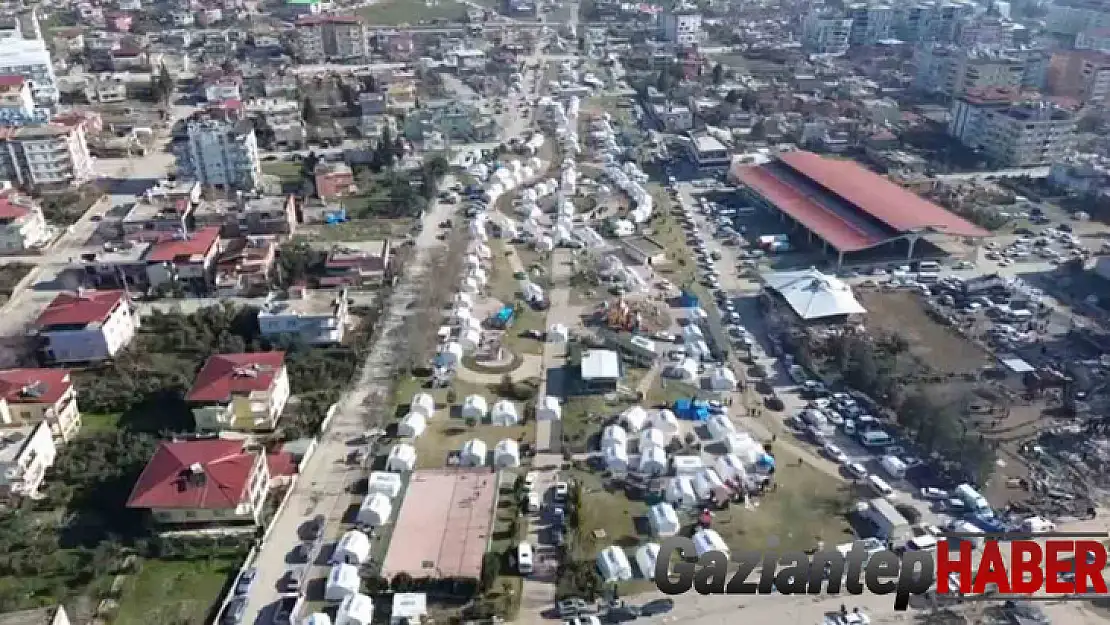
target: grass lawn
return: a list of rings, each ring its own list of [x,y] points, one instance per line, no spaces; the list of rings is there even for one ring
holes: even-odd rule
[[[543,353],[543,342],[521,335],[529,330],[534,330],[542,333],[547,331],[546,320],[546,313],[542,311],[535,311],[525,305],[519,315],[515,318],[512,326],[508,328],[503,336],[502,343],[505,347],[517,354],[534,354],[538,355]]]
[[[462,418],[447,417],[444,411],[438,411],[433,419],[429,422],[426,430],[416,441],[417,459],[416,469],[444,468],[447,464],[447,459],[451,452],[459,452],[465,442],[474,438],[483,439],[491,453],[498,442],[507,438],[526,441],[534,441],[534,427],[530,424],[507,427],[484,424],[469,427]],[[518,403],[518,410],[523,410],[523,403]]]
[[[187,561],[144,560],[141,572],[136,575],[122,596],[117,617],[113,621],[115,625],[146,625],[150,623],[196,623],[210,621],[210,611],[218,600],[220,594],[232,575],[236,574],[242,563],[241,557],[227,556]]]
[[[645,405],[652,406],[663,404],[670,406],[678,399],[694,397],[705,399],[712,399],[717,397],[716,393],[704,391],[692,385],[674,380],[663,378],[660,374],[648,390]]]
[[[618,401],[611,403],[602,395],[569,396],[563,407],[562,430],[565,443],[569,448],[578,451],[584,451],[589,447],[591,437],[600,433],[605,420],[631,406],[631,402]]]
[[[81,413],[81,420],[82,422],[81,433],[86,434],[117,430],[119,426],[119,421],[122,415],[118,413]]]
[[[403,218],[397,219],[369,218],[355,220],[333,225],[311,226],[304,226],[298,230],[298,236],[310,241],[337,242],[354,242],[380,240],[390,237],[402,237],[411,233],[414,225],[413,220]]]
[[[452,22],[461,22],[466,18],[467,5],[451,0],[386,0],[375,4],[359,8],[356,13],[370,24],[385,25],[417,24],[424,21],[437,20],[444,20]]]
[[[284,183],[299,183],[302,176],[302,168],[301,163],[288,161],[268,161],[262,163],[261,167],[263,174],[275,176],[279,178]]]

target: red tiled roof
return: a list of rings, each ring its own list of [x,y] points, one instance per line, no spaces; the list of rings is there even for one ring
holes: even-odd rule
[[[0,397],[13,404],[54,404],[68,391],[72,388],[72,384],[69,371],[64,369],[12,369],[0,371]]]
[[[65,325],[85,325],[106,320],[111,312],[127,295],[121,290],[85,291],[77,293],[59,293],[36,320],[36,325],[41,328]]]
[[[218,243],[220,227],[208,227],[201,229],[194,233],[187,239],[175,239],[154,243],[145,255],[145,260],[149,262],[199,262]]]
[[[186,397],[186,401],[199,402],[229,402],[233,394],[244,394],[254,391],[264,391],[270,388],[276,376],[284,366],[284,351],[235,354],[221,354],[210,357],[197,375],[192,388]]]
[[[128,500],[127,507],[149,509],[233,509],[244,500],[256,460],[255,455],[243,451],[243,441],[211,439],[186,441],[162,442],[138,479]],[[190,470],[195,464],[200,466],[203,477],[199,477]]]
[[[26,81],[25,77],[18,75],[0,75],[0,87],[10,87],[23,85]]]
[[[929,229],[952,236],[973,237],[990,236],[988,231],[913,193],[852,161],[827,159],[811,152],[799,151],[781,155],[779,160],[810,180],[900,233]]]
[[[0,220],[14,220],[28,215],[31,211],[29,208],[12,203],[6,196],[0,196]]]
[[[271,477],[294,476],[297,472],[297,466],[294,458],[292,454],[288,452],[277,452],[268,454],[266,458],[269,471]]]

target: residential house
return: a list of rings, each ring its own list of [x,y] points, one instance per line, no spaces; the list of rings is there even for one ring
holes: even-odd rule
[[[199,182],[191,180],[182,181],[162,181],[144,192],[120,222],[125,239],[136,241],[161,239],[166,236],[188,231],[188,224],[195,207],[201,200],[202,187]]]
[[[56,188],[82,185],[96,177],[84,130],[79,126],[66,126],[58,124],[40,124],[11,128],[0,128],[0,180],[9,180],[21,186],[32,188]]]
[[[77,363],[98,362],[110,359],[131,342],[140,324],[140,319],[128,295],[121,290],[89,291],[80,289],[75,293],[59,293],[33,323],[34,333],[41,342],[38,352],[45,361],[52,363]]]
[[[358,189],[355,185],[353,172],[350,167],[342,163],[320,163],[316,168],[314,176],[314,184],[317,197],[323,200],[327,200],[357,193]]]
[[[233,525],[256,525],[260,523],[269,489],[270,478],[265,454],[246,451],[243,440],[206,439],[162,442],[140,475],[127,502],[128,508],[149,510],[155,522],[165,526],[176,526],[213,523]]]
[[[77,395],[68,370],[57,369],[32,368],[28,369],[12,369],[0,371],[0,428],[36,425],[42,423],[46,425],[50,435],[63,441],[73,440],[81,428],[81,417],[77,402]]]
[[[290,385],[287,370],[284,364],[284,352],[257,352],[240,354],[221,354],[210,357],[198,373],[192,387],[186,396],[186,401],[191,405],[197,431],[245,430],[272,430],[290,398]]]
[[[149,285],[155,287],[173,282],[197,293],[207,293],[215,277],[217,257],[220,249],[220,227],[204,227],[191,234],[181,233],[171,238],[153,243],[143,257]]]
[[[380,285],[384,282],[391,259],[391,242],[387,240],[373,244],[378,249],[377,253],[338,246],[329,251],[325,261],[325,274],[320,280],[321,286],[347,286],[357,288]]]
[[[670,103],[672,104],[660,104],[654,105],[649,108],[652,117],[659,128],[667,132],[680,132],[689,130],[693,128],[693,114],[688,106]]]
[[[276,257],[277,243],[272,237],[253,236],[221,240],[222,250],[217,259],[217,271],[215,281],[215,288],[219,297],[247,296],[268,292],[271,282],[271,273]]]
[[[258,98],[244,102],[244,110],[255,119],[260,140],[265,145],[288,146],[298,148],[305,144],[306,134],[299,104],[296,100],[281,98]]]
[[[337,344],[342,341],[349,318],[349,304],[345,287],[336,291],[311,291],[303,286],[291,286],[285,296],[271,296],[262,307],[258,315],[260,333],[264,336],[275,338],[283,336],[296,338],[308,344],[319,345]]]
[[[10,182],[0,182],[0,253],[19,253],[42,247],[49,242],[55,231],[47,225],[41,207],[30,197],[19,193],[12,189]]]
[[[33,425],[13,427],[0,427],[0,496],[7,498],[36,494],[43,481],[46,471],[52,466],[57,454],[57,449],[49,428],[44,422]]]
[[[220,102],[228,100],[240,100],[242,97],[242,77],[233,75],[226,75],[205,83],[203,87],[203,93],[207,102]]]
[[[220,226],[223,237],[228,238],[251,235],[292,235],[296,228],[296,205],[294,196],[264,196],[253,194],[238,193],[235,200],[202,200],[193,212],[193,218],[197,227]]]

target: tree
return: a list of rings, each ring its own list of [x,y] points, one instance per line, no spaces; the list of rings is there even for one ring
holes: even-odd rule
[[[742,99],[742,94],[739,90],[735,89],[731,89],[726,95],[725,100],[728,103],[733,104],[737,104]]]
[[[713,66],[712,72],[712,81],[714,85],[719,85],[723,83],[725,75],[724,68],[722,64],[718,63]]]
[[[302,118],[305,123],[309,125],[314,126],[319,123],[319,116],[315,106],[310,97],[305,97],[302,108]]]
[[[665,94],[671,90],[673,86],[673,81],[672,76],[668,68],[664,68],[659,72],[656,83],[656,88],[661,92]]]
[[[439,154],[428,156],[421,165],[421,173],[422,193],[425,199],[429,201],[435,197],[439,185],[443,178],[448,172],[450,168],[450,164],[445,157]]]

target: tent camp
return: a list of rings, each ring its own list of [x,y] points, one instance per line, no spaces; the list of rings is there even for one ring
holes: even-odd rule
[[[513,439],[503,439],[497,443],[494,449],[493,461],[496,468],[501,469],[512,468],[520,466],[520,454],[519,445],[517,441]]]
[[[621,427],[615,424],[604,427],[601,438],[601,447],[605,447],[612,444],[618,444],[622,446],[626,446],[628,439],[627,432]]]
[[[397,435],[401,437],[417,438],[426,430],[426,418],[422,414],[413,412],[406,415],[399,423],[397,429]]]
[[[435,401],[431,394],[421,392],[414,395],[410,403],[409,412],[412,413],[420,414],[427,419],[431,418],[435,411]]]
[[[480,395],[470,395],[465,398],[461,408],[461,416],[465,419],[476,419],[480,421],[484,419],[488,412],[488,405],[486,399]]]
[[[649,428],[640,432],[639,441],[639,448],[641,452],[652,446],[656,447],[665,448],[670,441],[671,437],[665,434],[660,430],[653,428]]]
[[[681,507],[688,507],[696,505],[698,501],[697,496],[692,484],[692,478],[688,476],[679,476],[671,479],[667,487],[666,494],[666,500],[674,505]]]
[[[745,466],[738,457],[732,454],[727,454],[717,458],[715,462],[715,467],[718,474],[725,480],[730,480],[743,479],[747,473]]]
[[[560,403],[558,398],[550,395],[543,395],[538,400],[536,406],[536,421],[557,421],[561,419],[562,412]]]
[[[719,414],[710,416],[706,424],[711,437],[715,440],[719,440],[730,434],[735,432],[735,426],[726,415]]]
[[[668,465],[666,451],[662,448],[653,446],[641,451],[638,466],[639,472],[650,475],[660,475],[666,472]]]
[[[648,579],[652,579],[655,574],[656,565],[661,548],[658,543],[646,543],[636,550],[634,558],[641,577]]]
[[[713,468],[706,467],[695,475],[693,482],[695,491],[700,499],[708,499],[719,491],[717,490],[724,487],[724,482]]]
[[[379,493],[383,494],[391,499],[395,498],[401,490],[402,482],[401,476],[396,473],[392,473],[384,471],[375,471],[370,473],[367,482],[368,493]]]
[[[453,341],[441,347],[436,357],[436,365],[445,368],[453,368],[458,366],[462,359],[464,354],[464,350],[461,344]]]
[[[697,359],[693,357],[687,357],[680,363],[667,367],[666,374],[668,377],[689,383],[696,380],[699,372],[699,367]]]
[[[412,471],[415,465],[417,457],[415,447],[406,443],[401,443],[393,446],[388,455],[385,467],[386,471],[401,472]]]
[[[357,593],[344,598],[337,611],[335,625],[371,625],[374,612],[372,599],[366,595]]]
[[[673,506],[666,502],[661,502],[649,508],[648,515],[653,535],[665,537],[672,536],[677,533],[682,528],[677,514]]]
[[[371,493],[362,499],[356,518],[358,524],[364,526],[376,527],[387,524],[391,518],[392,510],[392,505],[390,500],[386,495],[379,493]]]
[[[622,473],[627,472],[629,458],[627,448],[624,444],[614,442],[603,447],[602,454],[605,465],[608,470],[617,473]]]
[[[336,564],[332,568],[327,578],[325,589],[325,601],[339,603],[347,597],[358,593],[361,586],[361,581],[358,567],[348,564]]]
[[[600,552],[597,558],[597,566],[602,579],[606,582],[610,582],[627,581],[632,579],[632,572],[630,563],[622,548],[615,546],[610,546]]]
[[[725,446],[729,453],[735,456],[744,466],[753,466],[764,453],[763,447],[746,432],[735,432],[726,436],[724,440]]]
[[[727,556],[730,552],[730,548],[716,531],[710,528],[702,528],[695,533],[693,538],[696,552],[700,556],[709,551],[719,551]]]
[[[769,273],[762,276],[767,287],[780,296],[802,320],[813,320],[867,313],[865,309],[855,298],[850,287],[836,277],[824,274],[814,268],[806,270]]]
[[[360,566],[368,560],[370,553],[370,541],[366,534],[358,530],[350,530],[343,535],[337,543],[332,555],[332,564],[345,563]]]
[[[465,328],[460,334],[457,342],[464,352],[471,352],[478,348],[481,344],[482,335],[480,330],[475,328]]]
[[[648,414],[646,410],[637,404],[625,410],[620,416],[620,420],[625,426],[629,432],[636,433],[640,431],[648,420]]]
[[[459,459],[460,464],[464,466],[475,467],[485,466],[488,448],[486,444],[483,440],[475,438],[467,441],[463,446],[460,452]]]
[[[666,434],[673,436],[677,435],[679,428],[679,421],[676,415],[671,410],[665,409],[659,409],[650,413],[646,427],[656,429]]]
[[[714,369],[707,378],[707,383],[712,390],[719,391],[730,391],[736,389],[738,382],[737,377],[733,371],[727,367],[721,366]]]
[[[546,337],[547,342],[554,343],[566,343],[569,339],[569,330],[566,325],[560,324],[553,324],[548,329]]]
[[[496,426],[513,426],[520,423],[520,417],[514,403],[508,400],[499,400],[492,408],[490,414],[492,424]]]
[[[676,475],[692,477],[702,470],[705,464],[701,456],[693,455],[677,455],[672,458],[672,461]]]

